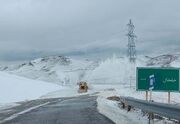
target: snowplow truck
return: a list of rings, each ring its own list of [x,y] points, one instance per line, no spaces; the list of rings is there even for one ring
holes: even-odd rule
[[[88,86],[86,82],[82,81],[80,82],[79,83],[79,88],[78,92],[81,93],[87,92],[88,90]]]

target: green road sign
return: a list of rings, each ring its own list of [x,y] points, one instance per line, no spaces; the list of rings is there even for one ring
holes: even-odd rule
[[[140,91],[147,91],[149,90],[156,91],[175,92],[179,92],[180,90],[180,69],[178,68],[154,68],[138,67],[136,73],[137,74],[136,79],[136,89]]]

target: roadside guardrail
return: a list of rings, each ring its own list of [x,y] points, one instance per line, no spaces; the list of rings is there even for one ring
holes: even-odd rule
[[[161,103],[154,102],[143,100],[137,99],[130,97],[120,97],[120,99],[121,103],[122,103],[128,106],[138,108],[146,112],[151,113],[157,114],[163,117],[165,117],[169,118],[174,119],[180,122],[180,106],[176,105]]]

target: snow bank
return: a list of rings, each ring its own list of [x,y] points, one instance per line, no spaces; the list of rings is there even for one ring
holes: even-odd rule
[[[38,98],[43,95],[50,92],[61,89],[63,88],[59,86],[59,85],[47,83],[41,81],[37,81],[13,75],[8,74],[1,72],[0,73],[0,102],[1,104],[4,103],[14,102],[26,100],[34,99]]]
[[[148,122],[148,116],[141,114],[143,113],[139,110],[138,109],[127,112],[127,110],[121,109],[118,104],[118,102],[115,102],[107,99],[107,97],[112,96],[128,96],[140,99],[144,99],[145,101],[145,92],[138,92],[134,89],[133,88],[125,87],[122,85],[106,85],[103,87],[104,85],[94,85],[94,88],[97,87],[96,89],[104,88],[104,90],[101,89],[101,91],[98,95],[97,104],[98,102],[97,107],[100,113],[104,115],[110,119],[117,124],[144,124]],[[162,102],[167,103],[167,93],[157,92],[153,92],[153,94],[152,99],[157,102]],[[179,94],[177,93],[172,93],[171,103],[177,103],[179,100],[180,102]],[[165,119],[166,120],[156,120],[156,123],[159,124],[163,124],[168,122],[168,124],[170,124],[173,122],[169,122]]]
[[[128,112],[125,110],[123,110],[119,108],[117,103],[106,99],[107,98],[102,97],[98,97],[97,101],[98,105],[98,108],[99,112],[107,117],[117,124],[144,124],[148,122],[147,117],[142,117],[141,112],[137,112],[133,113],[132,112]]]

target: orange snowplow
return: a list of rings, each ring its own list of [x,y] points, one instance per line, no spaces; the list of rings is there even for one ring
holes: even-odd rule
[[[87,92],[88,90],[88,86],[86,82],[84,81],[82,81],[77,84],[79,84],[79,88],[78,92],[81,93]]]

